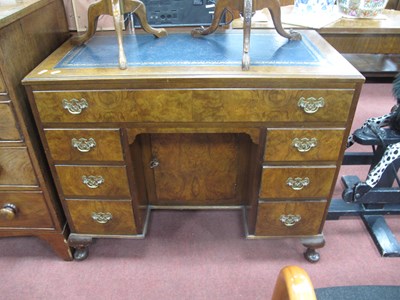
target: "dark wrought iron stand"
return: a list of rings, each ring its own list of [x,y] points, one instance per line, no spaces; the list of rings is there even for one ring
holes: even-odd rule
[[[361,184],[361,180],[356,176],[342,176],[342,182],[344,186],[342,199],[336,199],[332,200],[328,213],[327,220],[337,220],[343,216],[360,216],[382,256],[387,257],[400,257],[400,245],[383,217],[386,215],[395,215],[400,214],[400,187],[392,187],[395,180],[398,182],[397,172],[400,166],[400,159],[396,159],[385,171],[376,186],[370,189],[366,188]],[[383,141],[375,135],[359,130],[354,133],[354,140],[358,143],[364,145],[371,145],[373,150],[371,153],[346,153],[343,161],[343,165],[371,165],[370,171],[380,160],[386,148],[384,144],[388,145],[400,142],[400,136],[389,129],[382,130],[383,136]]]

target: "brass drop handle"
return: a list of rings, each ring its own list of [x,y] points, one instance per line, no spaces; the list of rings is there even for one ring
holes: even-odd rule
[[[82,183],[86,185],[88,187],[92,189],[96,189],[97,188],[104,183],[104,178],[101,176],[95,176],[91,175],[87,176],[83,175],[85,176],[82,176]]]
[[[71,144],[73,148],[75,148],[80,152],[84,153],[89,152],[92,148],[96,146],[96,143],[94,139],[93,138],[85,139],[87,138],[83,138],[75,139],[77,138],[72,138],[71,140]]]
[[[286,184],[294,190],[301,190],[305,187],[309,185],[310,181],[311,180],[307,177],[303,178],[297,177],[295,178],[289,177],[286,182]]]
[[[11,203],[7,203],[3,205],[3,206],[0,210],[0,218],[4,220],[13,220],[16,216],[18,211],[16,205]]]
[[[310,138],[312,139],[306,138],[294,138],[291,145],[297,149],[297,151],[302,153],[310,151],[312,148],[316,147],[318,143],[316,138]]]
[[[301,216],[299,215],[294,215],[292,214],[284,215],[285,214],[281,215],[279,220],[287,227],[291,227],[298,223],[301,219]]]
[[[97,222],[101,224],[105,224],[112,220],[112,214],[109,212],[92,212],[92,219]]]
[[[76,115],[81,114],[84,109],[88,108],[89,105],[88,104],[87,100],[83,98],[80,100],[74,98],[70,100],[64,99],[62,101],[62,107],[67,110],[70,114]]]
[[[298,101],[298,107],[302,108],[306,114],[313,114],[317,112],[320,109],[318,108],[323,108],[325,105],[325,100],[323,97],[319,97],[318,99],[314,97],[310,97],[306,98],[305,97],[301,97]]]

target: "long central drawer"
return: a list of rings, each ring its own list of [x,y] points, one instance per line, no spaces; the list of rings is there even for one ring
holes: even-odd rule
[[[325,121],[346,123],[354,91],[349,89],[271,89],[233,90],[134,90],[84,91],[34,92],[35,100],[42,123],[67,122],[82,122],[86,123],[109,122],[271,122],[314,122]]]

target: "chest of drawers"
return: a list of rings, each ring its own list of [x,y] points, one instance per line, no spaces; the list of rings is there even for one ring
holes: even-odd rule
[[[21,84],[21,79],[48,55],[63,43],[69,37],[62,1],[54,0],[41,0],[37,1],[24,1],[23,3],[4,5],[0,7],[0,142],[0,237],[21,236],[36,236],[48,242],[59,256],[66,260],[72,260],[71,249],[67,242],[68,230],[59,199],[52,180],[44,153],[40,142],[24,88]]]
[[[124,37],[125,44],[137,50],[128,57],[129,69],[122,71],[118,69],[116,44],[107,36],[96,36],[83,47],[75,48],[67,42],[27,76],[24,80],[47,157],[72,232],[68,243],[76,248],[75,259],[85,259],[91,239],[105,237],[144,237],[149,214],[152,208],[163,209],[242,209],[247,238],[284,237],[298,237],[307,248],[306,257],[313,262],[319,259],[316,249],[324,244],[322,230],[359,94],[364,78],[314,31],[303,31],[303,41],[289,42],[269,31],[253,34],[252,42],[272,44],[255,56],[249,73],[241,71],[240,51],[234,57],[236,47],[240,50],[241,33],[227,32],[198,40],[191,38],[188,33],[176,34],[157,40],[140,35]],[[182,39],[186,43],[179,54],[168,56]]]

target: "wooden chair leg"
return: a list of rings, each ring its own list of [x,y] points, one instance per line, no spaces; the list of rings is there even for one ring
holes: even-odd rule
[[[283,29],[281,21],[281,11],[280,4],[279,0],[269,0],[271,1],[267,1],[267,7],[270,12],[273,23],[276,30],[281,36],[289,39],[290,40],[301,40],[301,35],[297,32],[293,31],[287,32]]]
[[[206,35],[211,34],[217,30],[223,14],[226,10],[228,8],[227,5],[227,1],[218,1],[215,8],[214,12],[214,16],[213,20],[211,24],[208,28],[196,28],[191,31],[191,35],[194,37],[198,37],[202,35]]]
[[[93,4],[89,6],[88,11],[88,27],[86,32],[82,35],[75,37],[71,39],[71,43],[79,45],[82,44],[92,37],[95,33],[96,32],[97,24],[99,16],[104,14],[108,14],[108,5],[107,1],[110,1],[108,0],[101,0],[101,1]]]
[[[251,27],[252,11],[252,0],[244,0],[244,9],[243,16],[244,20],[243,25],[243,49],[242,66],[242,70],[244,71],[248,71],[250,67],[250,58],[249,54],[250,42]]]
[[[152,34],[156,37],[159,38],[167,35],[167,31],[166,30],[162,28],[158,29],[152,27],[148,24],[145,5],[140,1],[138,0],[124,0],[124,11],[127,12],[132,12],[139,18],[142,28],[148,33]]]
[[[124,18],[121,12],[119,0],[112,0],[112,8],[113,14],[112,14],[114,22],[115,31],[116,31],[119,50],[119,66],[122,70],[127,68],[127,62],[123,46],[123,42],[122,33]]]

